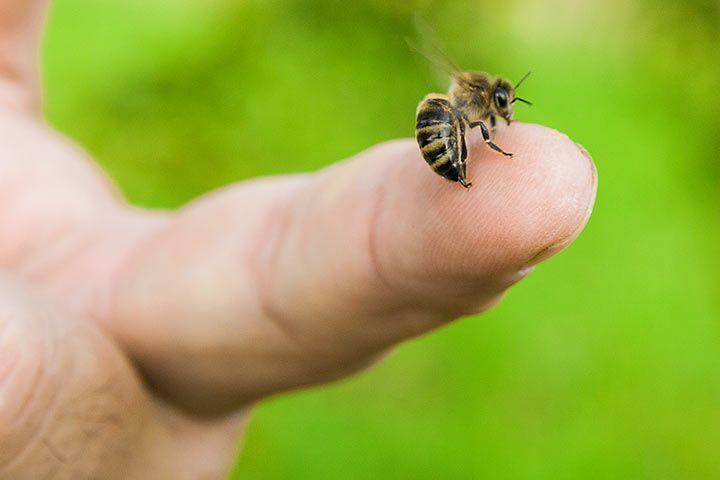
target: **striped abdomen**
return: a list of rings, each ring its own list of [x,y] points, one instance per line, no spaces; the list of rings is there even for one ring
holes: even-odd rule
[[[429,95],[422,101],[418,107],[416,119],[416,138],[422,154],[424,158],[434,171],[449,180],[459,182],[466,186],[464,142],[462,125],[447,98],[441,95]]]

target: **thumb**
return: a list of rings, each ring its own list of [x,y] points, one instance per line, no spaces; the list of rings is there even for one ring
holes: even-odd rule
[[[510,160],[485,147],[475,132],[469,133],[469,176],[474,186],[468,191],[437,176],[424,162],[414,140],[398,140],[377,147],[310,176],[270,179],[230,188],[185,209],[149,241],[136,250],[116,278],[107,325],[139,360],[147,375],[169,397],[188,407],[214,413],[290,388],[320,383],[345,376],[368,364],[395,343],[429,331],[467,313],[482,311],[494,305],[508,288],[523,277],[532,266],[562,250],[574,240],[587,222],[594,202],[598,179],[589,156],[566,136],[548,128],[517,123],[498,131],[494,141],[516,155]]]

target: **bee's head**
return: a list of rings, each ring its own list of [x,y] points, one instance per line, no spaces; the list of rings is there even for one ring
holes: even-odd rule
[[[513,112],[514,94],[515,91],[512,85],[508,82],[502,79],[498,79],[493,86],[491,96],[491,107],[496,115],[506,120],[508,124],[512,121]]]
[[[532,103],[515,95],[517,89],[530,74],[529,72],[514,86],[504,79],[498,79],[494,84],[492,90],[492,96],[491,103],[496,115],[505,119],[508,125],[512,122],[513,112],[513,105],[517,100],[532,106]]]

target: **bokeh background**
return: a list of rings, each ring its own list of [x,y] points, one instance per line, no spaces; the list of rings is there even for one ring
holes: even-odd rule
[[[720,294],[718,245],[720,241],[720,2],[709,0],[505,0],[501,1],[321,0],[55,0],[44,48],[46,111],[51,124],[82,143],[117,180],[133,203],[169,209],[215,187],[254,176],[319,169],[386,139],[413,135],[414,107],[427,91],[440,89],[430,68],[409,50],[403,38],[415,35],[414,14],[421,12],[456,61],[468,69],[483,69],[515,79],[533,69],[522,94],[536,103],[534,108],[518,107],[518,118],[559,128],[588,149],[598,165],[600,185],[595,213],[580,240],[513,290],[501,306],[481,318],[463,320],[431,336],[407,344],[381,366],[348,382],[267,401],[258,409],[233,475],[239,479],[579,479],[720,479]]]

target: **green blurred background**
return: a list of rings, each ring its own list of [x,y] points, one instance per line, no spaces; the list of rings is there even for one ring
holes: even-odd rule
[[[536,103],[532,109],[518,106],[518,118],[559,128],[588,149],[597,163],[601,183],[595,212],[580,240],[513,290],[503,305],[481,318],[466,320],[405,346],[379,367],[353,380],[264,402],[251,424],[233,478],[266,479],[435,479],[720,478],[720,313],[718,244],[720,240],[720,2],[659,0],[352,1],[110,0],[55,0],[45,45],[46,113],[52,124],[82,143],[115,178],[132,201],[151,207],[175,207],[212,188],[253,176],[318,169],[384,140],[413,134],[415,105],[427,91],[439,89],[429,68],[408,50],[403,37],[414,35],[413,14],[421,11],[460,65],[517,79],[530,68],[533,73],[522,94]]]

